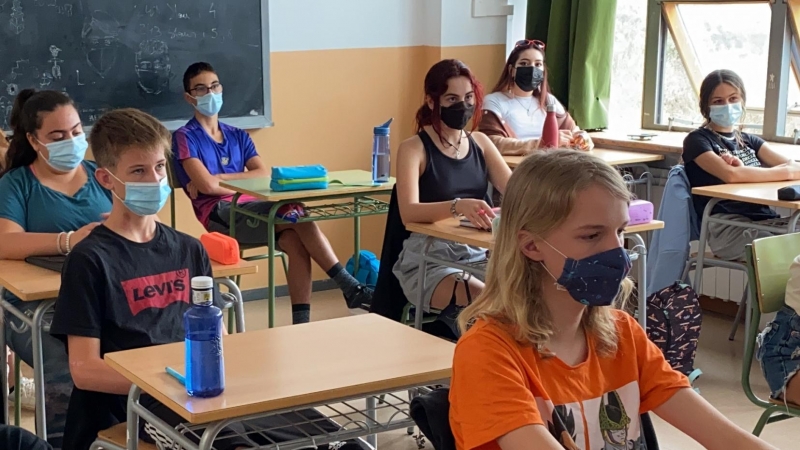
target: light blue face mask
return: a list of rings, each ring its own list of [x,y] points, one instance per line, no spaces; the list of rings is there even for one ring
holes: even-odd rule
[[[85,134],[83,133],[71,139],[67,139],[46,144],[41,143],[38,139],[34,138],[38,142],[47,148],[49,156],[45,161],[54,169],[61,172],[70,172],[79,166],[83,160],[88,147]]]
[[[197,102],[195,108],[202,114],[209,117],[217,115],[220,111],[223,105],[223,98],[222,93],[214,93],[212,92],[200,97],[194,97]]]
[[[738,123],[743,114],[742,104],[739,102],[723,105],[711,105],[709,114],[710,120],[718,126],[727,128],[732,127]]]
[[[124,200],[112,192],[115,197],[124,203],[125,206],[132,212],[140,216],[147,216],[156,214],[162,209],[170,195],[172,190],[168,182],[168,176],[157,182],[124,182],[109,172],[114,178],[125,185],[126,191]]]

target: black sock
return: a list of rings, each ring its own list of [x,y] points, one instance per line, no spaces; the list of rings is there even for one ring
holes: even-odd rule
[[[292,316],[293,324],[301,324],[310,322],[310,314],[311,304],[292,304]]]

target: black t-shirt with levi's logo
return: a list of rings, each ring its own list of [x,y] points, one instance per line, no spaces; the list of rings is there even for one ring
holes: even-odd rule
[[[66,260],[62,273],[62,281],[50,333],[65,342],[68,336],[99,338],[101,357],[106,353],[180,341],[184,340],[183,314],[191,305],[191,278],[197,276],[212,276],[210,261],[204,249],[198,240],[159,223],[154,238],[146,243],[132,242],[101,225],[75,247]],[[67,413],[63,448],[87,450],[100,431],[126,420],[126,396],[86,390],[74,386]],[[158,408],[158,402],[144,394],[139,402],[152,411]],[[215,288],[215,305],[221,306],[220,298]]]
[[[191,278],[198,276],[212,276],[210,261],[200,241],[158,222],[154,238],[146,243],[132,242],[101,225],[75,247],[66,260],[62,273],[62,282],[51,328],[51,335],[64,338],[70,335],[101,339],[101,358],[105,353],[180,341],[184,339],[182,319],[191,302]],[[219,307],[219,295],[215,295]]]

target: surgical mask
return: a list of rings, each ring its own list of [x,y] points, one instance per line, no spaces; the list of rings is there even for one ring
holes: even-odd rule
[[[544,73],[542,69],[532,66],[521,66],[516,68],[514,79],[516,85],[525,92],[531,92],[539,88],[544,80]]]
[[[742,104],[738,102],[724,105],[711,105],[710,107],[709,116],[711,121],[719,126],[727,128],[732,127],[738,123],[743,114]]]
[[[440,116],[443,123],[450,128],[456,130],[463,130],[473,116],[475,109],[474,105],[470,105],[463,101],[454,104],[448,107],[440,107]]]
[[[622,281],[628,274],[631,268],[630,258],[625,248],[619,247],[578,260],[570,258],[545,241],[548,245],[566,259],[561,276],[557,278],[541,263],[550,276],[556,281],[558,289],[567,291],[574,300],[586,306],[608,306],[612,305],[619,292]]]
[[[117,180],[125,185],[126,192],[124,200],[115,193],[111,193],[124,204],[131,212],[140,216],[147,216],[157,214],[164,206],[172,191],[167,176],[157,182],[124,182],[110,172],[108,173]]]
[[[52,168],[61,172],[70,172],[79,166],[83,160],[88,147],[85,134],[81,133],[73,138],[60,141],[57,141],[46,144],[41,143],[38,139],[34,138],[38,142],[47,148],[49,155],[46,161]]]
[[[220,111],[223,105],[223,97],[221,92],[219,93],[212,92],[200,97],[194,97],[197,102],[195,108],[202,114],[209,117],[217,115]]]

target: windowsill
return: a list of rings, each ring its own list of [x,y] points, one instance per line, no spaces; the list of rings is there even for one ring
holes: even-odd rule
[[[683,150],[683,141],[688,133],[676,131],[642,130],[642,132],[656,134],[651,140],[642,141],[629,138],[628,134],[638,133],[638,131],[633,131],[629,133],[623,133],[611,131],[596,132],[590,133],[595,146],[599,147],[652,153],[681,155]],[[784,143],[767,141],[770,147],[777,152],[785,156],[800,161],[800,146]]]

